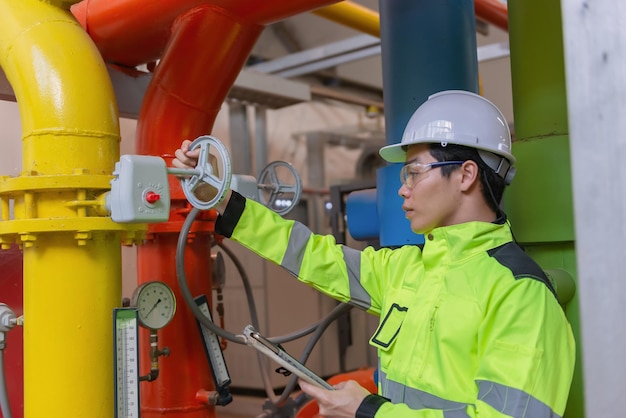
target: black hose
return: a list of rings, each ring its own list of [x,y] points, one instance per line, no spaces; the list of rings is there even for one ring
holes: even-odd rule
[[[222,244],[217,244],[229,257],[234,264],[238,271],[242,280],[246,295],[250,312],[251,320],[252,324],[255,329],[259,330],[260,328],[258,317],[258,315],[250,281],[241,262],[231,250]]]
[[[240,344],[245,344],[245,337],[242,335],[237,335],[227,331],[217,326],[206,316],[205,316],[197,305],[191,292],[188,286],[184,265],[184,254],[188,233],[200,210],[194,207],[185,220],[177,243],[176,258],[176,263],[177,281],[183,297],[189,308],[199,322],[217,335],[230,341]]]

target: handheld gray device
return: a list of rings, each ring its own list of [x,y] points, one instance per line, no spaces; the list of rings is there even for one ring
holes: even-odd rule
[[[246,344],[254,348],[302,379],[307,382],[324,389],[331,390],[335,390],[334,387],[313,372],[300,362],[291,356],[278,345],[272,342],[263,336],[249,324],[244,330],[244,334],[246,338]]]

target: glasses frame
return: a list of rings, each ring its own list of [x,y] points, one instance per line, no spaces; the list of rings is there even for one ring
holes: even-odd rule
[[[464,163],[466,161],[443,161],[424,164],[412,160],[404,164],[400,171],[400,178],[401,184],[405,186],[409,189],[413,189],[417,183],[416,179],[419,174],[423,174],[434,168],[451,165],[459,165]],[[409,170],[413,169],[413,171]]]

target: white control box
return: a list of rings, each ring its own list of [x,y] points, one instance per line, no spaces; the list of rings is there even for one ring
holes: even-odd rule
[[[170,196],[167,166],[161,157],[137,155],[122,155],[120,161],[116,163],[111,182],[111,191],[107,198],[106,204],[113,221],[120,223],[155,223],[167,221],[169,217],[170,207]]]

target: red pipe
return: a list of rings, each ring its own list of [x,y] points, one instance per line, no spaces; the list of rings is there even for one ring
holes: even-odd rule
[[[214,415],[214,407],[197,401],[196,394],[199,390],[211,391],[214,387],[210,368],[209,368],[193,313],[187,308],[179,288],[175,282],[174,249],[178,240],[178,233],[158,233],[140,247],[138,261],[138,276],[140,282],[159,280],[170,284],[178,301],[175,317],[168,326],[158,331],[158,339],[159,350],[168,347],[170,351],[170,356],[159,358],[159,376],[153,382],[141,382],[141,416],[145,418],[171,417],[204,418]],[[191,233],[185,249],[185,268],[188,285],[193,295],[205,294],[211,300],[211,282],[208,264],[210,249],[210,234]],[[140,336],[140,346],[141,374],[145,376],[150,370],[149,345],[149,332],[142,329]]]
[[[198,136],[211,132],[216,117],[227,95],[263,28],[259,24],[243,23],[223,9],[210,5],[204,5],[191,10],[177,19],[172,29],[172,35],[145,95],[138,121],[137,136],[137,148],[141,154],[156,155],[171,152],[177,148],[183,139],[194,139]]]
[[[475,0],[475,13],[477,17],[502,29],[508,32],[508,10],[507,5],[497,0]]]
[[[8,395],[13,418],[24,418],[24,375],[23,366],[24,362],[23,351],[24,342],[23,327],[18,326],[6,333],[5,364],[5,369]],[[0,250],[0,270],[2,274],[0,278],[0,303],[6,304],[14,313],[18,317],[24,314],[23,301],[23,252],[14,244],[9,250]]]
[[[170,30],[175,19],[192,8],[202,5],[212,5],[236,17],[240,22],[255,25],[266,25],[320,7],[337,2],[339,0],[282,0],[260,1],[232,0],[85,0],[72,6],[71,11],[95,42],[106,62],[132,67],[159,59],[170,37]],[[203,40],[208,43],[219,39],[222,34],[213,32],[209,38]]]
[[[210,5],[203,5],[192,9],[178,17],[172,26],[172,33],[144,97],[137,128],[137,150],[141,154],[166,156],[179,146],[183,138],[191,139],[210,132],[221,105],[254,44],[262,30],[262,25],[243,24],[223,9]],[[138,282],[160,279],[173,287],[179,303],[179,308],[173,321],[161,331],[160,340],[164,346],[170,347],[171,357],[162,359],[159,380],[142,383],[142,417],[156,418],[164,415],[189,418],[215,417],[215,406],[197,401],[197,391],[210,391],[214,389],[211,373],[193,314],[185,305],[178,286],[174,258],[180,229],[187,213],[185,200],[178,182],[171,180],[173,211],[168,222],[150,226],[150,238],[138,250]],[[185,249],[185,269],[190,290],[194,296],[204,294],[212,301],[212,289],[210,269],[210,251],[215,212],[207,212],[213,217],[206,222],[196,222]],[[149,336],[145,333],[141,336],[142,346],[146,345]],[[145,374],[148,361],[141,362]],[[187,371],[181,380],[181,370]]]

